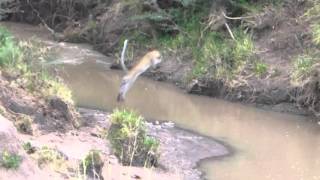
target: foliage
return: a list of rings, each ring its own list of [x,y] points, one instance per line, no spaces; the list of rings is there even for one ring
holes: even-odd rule
[[[254,65],[254,70],[255,74],[261,77],[263,75],[267,72],[268,68],[267,64],[266,64],[262,62],[256,62]]]
[[[32,146],[30,142],[25,142],[25,144],[24,142],[22,146],[23,148],[26,152],[27,154],[31,154],[35,152],[36,150],[36,148]]]
[[[112,121],[112,125],[109,132],[108,137],[116,154],[124,165],[133,165],[142,166],[142,165],[147,167],[156,165],[157,151],[159,144],[159,142],[153,138],[146,135],[146,129],[144,120],[141,116],[136,113],[132,111],[126,110],[121,110],[115,109],[111,116]]]
[[[21,41],[18,43],[15,42],[13,37],[5,28],[0,28],[0,66],[3,70],[16,77],[15,81],[20,85],[27,88],[29,90],[34,93],[37,93],[45,97],[52,96],[58,96],[64,100],[72,103],[72,96],[71,92],[67,86],[59,79],[51,75],[47,69],[44,64],[52,58],[51,49],[38,42],[32,41]]]
[[[309,53],[310,54],[305,54],[297,56],[294,61],[293,66],[294,68],[292,74],[292,79],[296,81],[300,81],[309,76],[312,71],[314,64],[319,63],[319,60],[314,55]]]
[[[254,47],[252,39],[249,35],[240,30],[234,30],[235,41],[233,41],[226,39],[222,35],[218,33],[212,32],[207,33],[206,38],[201,49],[194,49],[195,66],[193,70],[193,75],[198,78],[204,76],[216,78],[232,78],[233,74],[239,72],[243,68],[245,64],[249,63],[254,60]]]
[[[17,70],[21,70],[25,67],[17,66],[22,60],[22,54],[21,50],[17,45],[15,41],[13,40],[13,36],[5,29],[0,27],[0,66],[9,68],[8,67],[12,68],[14,67],[19,69]]]
[[[54,170],[59,171],[64,170],[62,169],[66,168],[66,164],[64,156],[61,153],[54,149],[45,146],[43,147],[37,151],[36,152],[33,156],[37,161],[39,167],[43,167],[44,165],[48,165],[54,169]]]
[[[18,155],[14,153],[11,153],[7,151],[3,151],[1,154],[0,165],[1,166],[7,169],[17,169],[20,165],[21,164],[22,160],[21,156]]]
[[[1,0],[0,3],[0,20],[2,20],[6,18],[8,13],[11,13],[15,11],[14,7],[11,5],[14,4],[15,0]]]
[[[101,152],[97,150],[91,150],[85,157],[81,162],[80,167],[81,173],[85,178],[86,176],[87,175],[91,175],[89,176],[94,177],[98,176],[97,178],[99,179],[102,169],[103,165],[104,164],[101,156]]]
[[[320,46],[320,24],[314,24],[312,26],[313,40],[313,41],[315,44]],[[320,23],[320,21],[318,22]],[[320,14],[320,11],[319,12]]]
[[[32,134],[33,132],[32,126],[30,125],[32,125],[32,121],[31,117],[27,115],[22,114],[18,116],[15,121],[14,124],[18,131],[25,134]]]

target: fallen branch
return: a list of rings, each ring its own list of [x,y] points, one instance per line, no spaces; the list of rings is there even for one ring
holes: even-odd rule
[[[222,11],[223,16],[227,19],[234,20],[240,20],[245,19],[254,18],[254,16],[250,16],[240,17],[230,17],[228,16]]]
[[[36,10],[32,4],[31,2],[30,4],[30,0],[27,0],[28,4],[31,8],[33,12],[35,12],[37,16],[41,22],[49,32],[53,35],[57,34],[56,33],[53,29],[49,27],[45,21],[40,15],[40,13]]]
[[[235,38],[232,32],[232,31],[226,21],[225,23],[224,23],[232,39],[235,40]]]

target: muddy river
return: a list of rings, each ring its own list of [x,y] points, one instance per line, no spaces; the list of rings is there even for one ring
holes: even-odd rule
[[[95,108],[106,110],[111,110],[116,107],[129,107],[136,110],[148,118],[156,120],[172,121],[181,127],[219,140],[229,146],[233,152],[230,156],[218,159],[212,159],[204,160],[200,165],[201,169],[206,173],[205,177],[210,180],[320,180],[320,126],[305,117],[272,112],[258,109],[239,104],[202,96],[190,95],[170,84],[150,80],[146,78],[140,78],[129,92],[125,103],[116,103],[116,97],[122,75],[121,71],[108,70],[110,59],[86,49],[86,47],[61,43],[56,43],[60,56],[52,64],[62,64],[60,70],[64,78],[73,91],[76,102],[80,106]],[[35,28],[28,26],[16,24],[6,24],[10,29],[21,36],[39,35]]]

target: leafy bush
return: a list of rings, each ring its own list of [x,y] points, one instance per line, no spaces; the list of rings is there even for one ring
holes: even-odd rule
[[[146,167],[155,166],[157,161],[157,151],[159,144],[159,142],[153,138],[146,135],[146,129],[144,120],[141,116],[136,113],[132,111],[126,110],[121,110],[115,109],[111,116],[112,121],[112,125],[109,132],[108,137],[111,143],[114,150],[116,156],[119,157],[123,165],[146,166]]]
[[[21,156],[17,155],[18,154],[7,152],[9,151],[5,151],[1,153],[0,165],[5,168],[10,169],[17,169],[20,165],[22,161],[22,160]]]
[[[81,175],[85,177],[83,178],[86,178],[86,175],[100,179],[101,174],[103,165],[104,164],[102,159],[100,151],[96,150],[91,150],[85,157],[82,161],[80,165]]]

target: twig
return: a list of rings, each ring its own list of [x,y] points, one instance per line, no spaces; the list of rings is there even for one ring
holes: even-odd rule
[[[235,40],[235,38],[228,24],[227,23],[226,21],[225,23],[224,23],[232,39]]]

